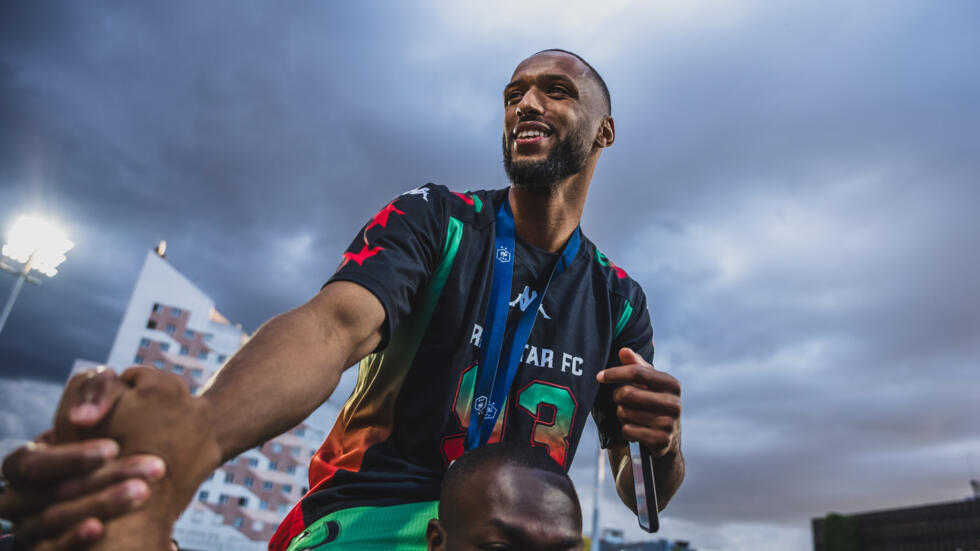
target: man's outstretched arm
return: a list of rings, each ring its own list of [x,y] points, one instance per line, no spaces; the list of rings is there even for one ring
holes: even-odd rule
[[[288,430],[300,423],[332,394],[343,371],[373,351],[382,339],[381,329],[385,316],[384,308],[375,296],[360,285],[344,281],[330,283],[305,305],[270,319],[208,384],[200,398],[205,404],[222,456],[223,462]]]
[[[58,418],[66,441],[109,435],[121,442],[123,455],[138,452],[162,456],[169,466],[165,480],[151,484],[151,501],[135,516],[171,523],[204,477],[228,459],[298,424],[332,393],[344,369],[372,351],[380,341],[385,312],[375,296],[355,283],[337,282],[327,286],[307,304],[270,320],[223,368],[200,397],[189,397],[185,386],[171,375],[150,369],[129,369],[119,380],[106,385],[102,377],[92,378],[66,395]],[[108,530],[103,531],[97,519],[108,519],[138,504],[107,513],[108,508],[85,505],[93,499],[80,497],[68,508],[48,491],[44,502],[25,503],[8,492],[2,512],[18,510],[16,526],[28,525],[47,542],[80,540],[81,534],[59,536],[74,525],[78,531],[87,523],[89,530],[107,534],[109,548],[113,548],[113,535],[128,531],[111,529],[114,522],[125,527],[131,520],[105,521]],[[66,445],[57,443],[44,450],[37,450],[13,460],[42,465],[46,457],[56,454]],[[84,477],[90,493],[100,489],[102,484],[94,472]],[[108,393],[98,388],[85,388],[99,383],[104,388],[127,387],[130,391]],[[25,480],[20,493],[32,496],[30,480]],[[59,514],[53,523],[50,511],[68,509],[72,514]],[[22,539],[28,546],[40,541],[36,536]],[[54,544],[49,549],[75,548]],[[110,419],[101,421],[111,411]]]

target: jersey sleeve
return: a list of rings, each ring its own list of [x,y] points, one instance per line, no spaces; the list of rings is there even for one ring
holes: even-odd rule
[[[615,335],[606,367],[612,367],[621,365],[618,355],[619,348],[630,347],[648,362],[653,363],[654,347],[652,326],[644,294],[637,285],[637,291],[632,300],[622,297],[623,303],[613,331],[618,330]],[[613,392],[619,385],[601,384],[592,411],[598,429],[600,444],[603,448],[627,444],[628,442],[622,433],[622,425],[616,413],[616,405],[613,399]]]
[[[444,224],[444,202],[439,188],[431,183],[395,198],[369,219],[343,255],[342,263],[326,284],[336,281],[350,281],[361,285],[377,297],[385,311],[385,321],[382,330],[382,338],[378,350],[385,348],[392,333],[402,319],[409,313],[417,293],[425,285],[438,262],[445,231]]]

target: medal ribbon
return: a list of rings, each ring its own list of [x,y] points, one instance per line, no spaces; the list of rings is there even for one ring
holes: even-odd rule
[[[514,218],[509,203],[509,197],[505,197],[496,215],[492,286],[481,346],[476,390],[471,408],[466,445],[466,449],[473,449],[487,442],[492,432],[518,370],[519,364],[542,300],[554,278],[566,270],[578,251],[581,240],[578,226],[566,244],[542,292],[531,301],[523,312],[513,334],[509,339],[505,338],[516,250]],[[501,362],[501,352],[506,348],[505,363]],[[498,378],[502,367],[506,369]]]

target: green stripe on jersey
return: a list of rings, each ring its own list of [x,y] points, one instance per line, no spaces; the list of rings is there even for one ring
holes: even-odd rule
[[[618,336],[625,327],[632,314],[633,308],[629,301],[625,299],[625,305],[624,310],[621,315],[617,323],[614,334],[614,339]]]

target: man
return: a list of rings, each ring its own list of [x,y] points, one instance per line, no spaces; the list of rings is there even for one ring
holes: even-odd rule
[[[577,494],[569,477],[541,448],[531,448],[516,442],[490,444],[466,453],[449,467],[444,478],[439,503],[439,518],[430,520],[426,533],[429,551],[461,551],[470,549],[549,550],[578,550],[582,548],[582,516]]]
[[[602,150],[614,143],[615,129],[605,83],[584,60],[566,51],[546,50],[521,62],[505,89],[504,161],[512,186],[506,190],[457,193],[433,184],[402,194],[373,216],[345,254],[338,272],[308,304],[269,320],[215,378],[201,397],[191,397],[164,374],[144,368],[130,369],[120,378],[130,390],[103,399],[106,374],[90,377],[79,386],[83,404],[68,410],[72,423],[102,427],[84,437],[111,436],[123,449],[84,448],[104,472],[99,479],[77,468],[72,485],[86,488],[88,505],[37,498],[38,479],[63,480],[74,471],[51,458],[78,457],[80,445],[23,452],[4,467],[15,489],[11,498],[0,498],[0,513],[48,528],[45,541],[84,541],[72,523],[93,522],[88,517],[110,518],[133,507],[106,489],[126,473],[114,456],[151,451],[167,463],[164,478],[149,482],[152,498],[140,509],[104,523],[107,541],[148,521],[169,527],[205,477],[226,460],[294,426],[330,396],[344,368],[362,359],[356,388],[310,467],[311,491],[285,519],[269,548],[294,550],[311,544],[311,533],[329,537],[331,523],[350,513],[369,515],[373,532],[412,524],[434,516],[444,469],[465,450],[502,439],[544,447],[559,466],[568,469],[589,410],[594,415],[624,503],[635,509],[627,440],[638,440],[653,454],[661,509],[683,480],[684,465],[679,444],[680,385],[673,377],[652,368],[652,333],[643,290],[584,237],[578,227],[591,178]],[[404,548],[425,544],[418,536]]]

